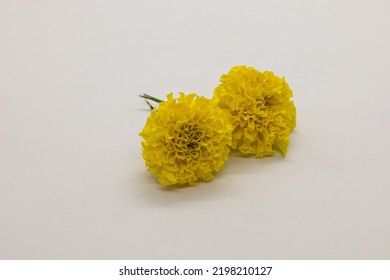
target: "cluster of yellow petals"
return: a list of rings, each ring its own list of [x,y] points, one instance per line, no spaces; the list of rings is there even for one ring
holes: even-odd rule
[[[289,141],[290,133],[294,128],[296,124],[296,109],[292,99],[293,94],[284,78],[280,78],[268,71],[260,72],[252,67],[240,66],[235,66],[226,74],[221,77],[219,86],[215,89],[213,98],[218,104],[228,115],[230,123],[233,125],[232,148],[237,149],[246,155],[253,155],[260,157],[271,155],[277,150],[281,151],[285,156]]]
[[[208,181],[212,179],[214,173],[221,170],[229,155],[233,129],[227,118],[226,114],[212,100],[192,94],[180,93],[180,97],[175,99],[171,92],[167,97],[167,101],[159,103],[158,109],[153,109],[140,135],[143,139],[142,144],[143,149],[142,154],[148,170],[156,176],[162,185],[193,185],[200,180]]]

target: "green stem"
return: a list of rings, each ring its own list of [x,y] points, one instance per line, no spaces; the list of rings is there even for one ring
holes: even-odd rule
[[[141,95],[138,96],[147,100],[151,100],[158,103],[162,102],[164,101],[159,99],[144,93]]]
[[[153,110],[154,108],[146,98],[145,101],[147,103],[150,108],[150,110]]]

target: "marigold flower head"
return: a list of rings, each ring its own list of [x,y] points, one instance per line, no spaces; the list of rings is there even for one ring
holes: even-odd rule
[[[236,66],[231,69],[229,73],[222,76],[219,84],[215,90],[213,99],[218,103],[218,106],[228,113],[229,119],[233,126],[232,144],[232,148],[238,150],[247,155],[253,155],[260,157],[271,155],[277,150],[281,151],[284,156],[287,152],[290,133],[296,126],[296,109],[292,99],[293,94],[284,78],[280,78],[268,71],[260,72],[252,67],[240,66]]]
[[[192,94],[180,93],[180,98],[174,99],[171,92],[167,97],[167,101],[159,103],[158,109],[153,109],[140,135],[143,139],[142,143],[143,149],[142,154],[148,170],[156,176],[161,184],[165,185],[186,184],[194,185],[199,180],[210,181],[214,173],[221,170],[229,155],[232,136],[232,127],[228,120],[226,115],[212,100]]]

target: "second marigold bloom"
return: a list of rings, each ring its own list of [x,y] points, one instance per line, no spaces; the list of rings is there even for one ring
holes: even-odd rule
[[[188,184],[193,185],[199,180],[210,181],[214,173],[221,170],[229,155],[232,136],[232,127],[227,119],[227,115],[211,100],[192,94],[187,95],[180,93],[180,98],[174,99],[171,92],[167,97],[167,101],[159,103],[158,109],[153,109],[141,133],[143,150],[142,154],[149,172],[154,174],[162,185]]]
[[[240,66],[236,66],[231,69],[229,73],[222,76],[220,85],[215,89],[213,98],[224,111],[228,113],[229,118],[234,128],[232,142],[232,148],[240,150],[244,154],[259,157],[271,155],[277,150],[281,151],[284,156],[287,152],[290,133],[296,126],[296,111],[294,103],[291,99],[293,95],[291,90],[285,80],[276,76],[270,71],[260,72],[252,67]]]

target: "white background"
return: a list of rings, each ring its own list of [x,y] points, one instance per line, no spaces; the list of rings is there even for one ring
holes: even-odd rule
[[[390,1],[359,1],[91,1],[0,1],[0,259],[283,259],[390,259],[390,95],[389,88],[390,58]],[[297,110],[297,129],[292,133],[288,156],[278,155],[264,159],[231,157],[213,181],[188,188],[172,190],[160,186],[152,175],[146,172],[138,134],[144,125],[149,113],[147,106],[136,94],[144,92],[163,98],[171,91],[195,92],[210,98],[221,76],[233,66],[243,64],[253,66],[262,71],[268,70],[285,77],[293,91]]]

